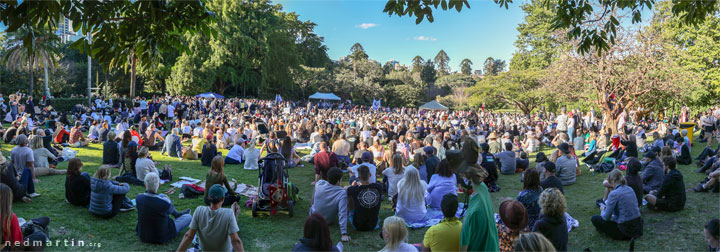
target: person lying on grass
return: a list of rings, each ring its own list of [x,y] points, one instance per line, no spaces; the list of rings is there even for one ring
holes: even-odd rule
[[[237,218],[240,212],[240,207],[234,202],[231,209],[226,208],[222,208],[227,191],[221,184],[214,184],[208,191],[208,197],[210,201],[210,206],[198,206],[195,211],[189,226],[189,230],[185,234],[177,250],[179,252],[183,252],[187,250],[196,235],[200,250],[207,251],[227,251],[244,252],[244,248],[243,243],[238,234],[239,229],[237,223]]]

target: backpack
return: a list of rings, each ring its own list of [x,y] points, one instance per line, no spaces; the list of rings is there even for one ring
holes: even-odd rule
[[[183,184],[181,188],[181,194],[186,198],[195,198],[199,196],[204,195],[204,189],[199,187],[200,186],[189,184]]]

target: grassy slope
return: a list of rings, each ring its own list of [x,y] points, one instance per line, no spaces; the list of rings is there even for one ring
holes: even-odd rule
[[[91,216],[86,209],[69,205],[64,202],[64,176],[40,177],[41,182],[35,187],[42,196],[34,199],[33,204],[14,204],[14,210],[19,217],[30,218],[40,216],[48,216],[52,219],[51,236],[53,240],[70,240],[100,243],[100,250],[172,250],[177,248],[181,236],[165,245],[142,244],[135,234],[136,211],[121,214],[108,221]],[[702,230],[705,222],[711,218],[717,218],[720,211],[720,199],[717,194],[691,192],[690,188],[704,177],[700,174],[694,173],[695,165],[679,167],[685,178],[686,187],[689,191],[685,210],[677,213],[655,212],[640,208],[645,222],[644,236],[635,243],[638,250],[705,250]],[[302,199],[296,206],[296,216],[292,218],[283,213],[273,217],[264,215],[258,218],[252,218],[250,209],[244,208],[239,218],[240,236],[247,250],[254,251],[288,251],[302,234],[302,229],[312,188],[313,170],[311,165],[305,163],[305,167],[291,169],[291,180],[299,186]],[[577,184],[565,188],[569,213],[580,221],[580,227],[571,232],[569,238],[569,248],[576,251],[588,248],[599,251],[612,250],[627,250],[629,243],[625,241],[614,241],[597,233],[590,222],[590,216],[600,213],[594,205],[595,199],[600,198],[603,192],[600,184],[606,175],[593,175],[586,171],[577,179]],[[187,176],[203,179],[208,167],[201,166],[199,161],[180,161],[175,158],[160,156],[158,152],[151,152],[157,162],[174,166],[174,177]],[[376,251],[382,248],[383,242],[376,232],[356,232],[349,228],[352,241],[344,245],[347,251]],[[500,192],[491,194],[496,209],[503,198],[516,196],[522,187],[518,175],[506,176],[502,174],[498,182],[502,188]],[[100,144],[93,144],[80,150],[78,157],[84,161],[84,171],[93,174],[101,162],[102,152]],[[227,165],[226,170],[227,175],[241,183],[257,184],[257,171],[244,171],[241,165]],[[202,204],[202,199],[179,199],[176,192],[171,198],[179,210],[195,207]],[[421,243],[425,230],[410,230],[409,243]],[[382,205],[381,218],[392,215],[386,200]],[[137,194],[143,192],[144,188],[132,185],[129,197],[133,198]],[[80,248],[50,247],[49,250],[93,250],[91,247]],[[333,241],[339,241],[339,229],[337,225],[331,227]],[[7,157],[12,146],[3,144],[1,149]],[[699,143],[692,152],[695,157],[704,146]],[[59,164],[59,169],[66,169],[67,161]],[[170,185],[161,185],[160,192],[167,190]],[[248,198],[242,197],[243,202]]]

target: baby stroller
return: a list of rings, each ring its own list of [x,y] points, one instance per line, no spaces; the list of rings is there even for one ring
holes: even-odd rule
[[[296,200],[297,191],[295,186],[290,182],[288,173],[285,168],[286,164],[286,160],[281,153],[271,153],[259,160],[260,165],[259,174],[258,196],[253,200],[252,209],[252,217],[258,217],[258,211],[270,211],[271,215],[275,215],[277,210],[287,211],[291,218],[294,214],[293,207]]]

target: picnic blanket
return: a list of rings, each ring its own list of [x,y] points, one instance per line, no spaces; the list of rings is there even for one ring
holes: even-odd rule
[[[418,221],[408,222],[406,224],[407,227],[413,229],[418,229],[432,226],[437,224],[442,221],[444,217],[442,212],[440,209],[436,209],[428,208],[425,216],[422,220]],[[461,218],[463,213],[464,203],[459,203],[458,210],[456,213],[456,217]]]
[[[579,227],[579,221],[573,218],[569,213],[565,212],[565,215],[567,224],[568,232],[569,232],[574,228]],[[498,223],[502,224],[502,221],[498,213],[496,213],[494,214],[495,222]],[[532,229],[532,227],[529,227],[529,229]]]
[[[248,184],[238,184],[238,185],[236,188],[235,192],[241,195],[248,197],[254,197],[258,195],[258,188]]]
[[[180,176],[179,181],[176,182],[171,184],[172,187],[180,188],[183,186],[181,185],[190,184],[196,184],[202,180],[192,178],[190,177],[181,177]],[[204,183],[203,184],[204,186]]]

